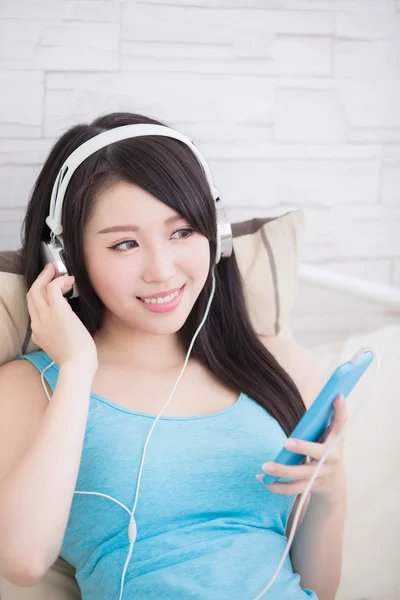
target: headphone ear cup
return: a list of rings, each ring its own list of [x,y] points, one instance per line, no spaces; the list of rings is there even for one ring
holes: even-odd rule
[[[221,235],[220,226],[218,220],[217,221],[217,234],[216,247],[215,264],[218,264],[220,260],[221,256]]]
[[[218,198],[216,204],[217,226],[217,247],[216,251],[215,264],[218,264],[221,258],[226,258],[232,256],[233,246],[233,235],[231,226],[226,212]]]
[[[68,272],[64,262],[62,254],[63,248],[59,243],[50,241],[51,242],[45,242],[41,241],[41,252],[44,265],[49,263],[53,264],[56,270],[56,276],[61,276],[68,275]]]
[[[41,254],[44,265],[50,263],[54,265],[56,272],[56,276],[64,276],[69,275],[64,260],[64,249],[61,243],[57,241],[51,241],[47,242],[41,241]],[[79,297],[79,291],[77,285],[74,283],[71,289],[63,295],[68,299]]]

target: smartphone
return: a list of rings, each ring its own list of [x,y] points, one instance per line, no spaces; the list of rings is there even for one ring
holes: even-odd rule
[[[346,398],[374,359],[374,353],[370,350],[360,349],[352,360],[337,367],[313,403],[303,416],[289,437],[301,439],[306,441],[317,442],[323,439],[334,413],[333,402],[340,393]],[[296,454],[283,447],[276,457],[273,462],[289,465],[301,465],[307,458],[302,454]],[[291,481],[292,479],[278,477],[271,474],[264,474],[263,483],[269,485],[277,481]]]

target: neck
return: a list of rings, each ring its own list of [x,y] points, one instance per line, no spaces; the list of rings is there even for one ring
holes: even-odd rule
[[[99,362],[110,363],[117,363],[135,368],[158,372],[163,369],[182,368],[187,353],[179,341],[177,333],[160,335],[131,329],[124,323],[117,324],[106,320],[100,330],[94,335],[94,339],[98,353]]]

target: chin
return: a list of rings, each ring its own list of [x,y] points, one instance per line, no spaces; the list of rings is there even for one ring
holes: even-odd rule
[[[142,321],[139,325],[134,325],[133,329],[139,330],[143,333],[147,333],[155,335],[172,335],[177,333],[181,329],[187,319],[179,319],[167,318],[164,322],[154,323],[146,323]]]

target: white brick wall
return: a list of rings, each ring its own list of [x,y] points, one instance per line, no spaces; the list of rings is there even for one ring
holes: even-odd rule
[[[51,144],[69,125],[114,110],[130,110],[161,118],[193,137],[202,149],[233,220],[276,214],[300,207],[306,208],[307,227],[302,259],[373,281],[400,286],[400,0],[175,0],[127,1],[109,0],[1,0],[0,13],[0,250],[19,246],[19,229],[31,187]],[[400,318],[377,304],[301,284],[291,325],[299,338],[307,344],[333,339]]]

